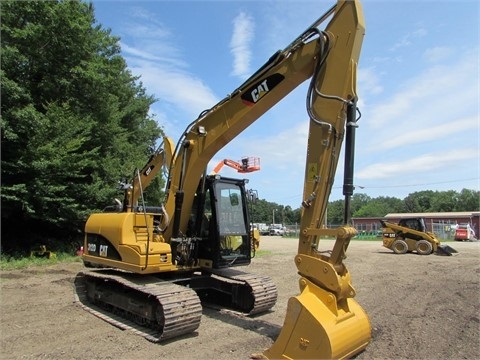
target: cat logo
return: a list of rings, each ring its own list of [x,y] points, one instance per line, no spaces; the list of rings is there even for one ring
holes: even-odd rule
[[[108,246],[106,245],[100,245],[100,249],[99,254],[101,257],[107,257],[108,251]]]
[[[284,76],[280,74],[275,73],[253,85],[244,92],[241,97],[244,103],[249,106],[253,106],[255,104],[260,100],[282,81],[284,80]]]

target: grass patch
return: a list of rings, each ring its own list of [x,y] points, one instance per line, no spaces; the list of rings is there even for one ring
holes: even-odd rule
[[[56,256],[49,259],[48,258],[32,257],[20,257],[5,255],[4,254],[0,255],[0,270],[13,270],[27,268],[33,266],[44,266],[67,262],[81,262],[82,258],[78,256],[74,256],[68,253],[56,253]]]
[[[381,242],[383,241],[382,237],[372,236],[358,236],[358,235],[353,238],[352,239],[352,240],[359,241],[377,241]]]
[[[365,240],[370,241],[382,241],[382,238],[374,235],[370,236],[360,235],[362,236],[356,235],[350,240],[354,241],[358,241],[357,240],[361,241]],[[333,237],[321,237],[320,240],[335,240],[335,238]],[[290,236],[286,235],[288,236],[284,236],[284,238],[289,238],[293,239],[298,240],[298,237]]]
[[[261,257],[264,256],[272,255],[273,253],[273,252],[269,250],[265,250],[259,249],[257,250],[256,250],[255,254],[255,258]]]

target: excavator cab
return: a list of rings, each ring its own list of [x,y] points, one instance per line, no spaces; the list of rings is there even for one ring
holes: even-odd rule
[[[205,183],[201,182],[200,189],[197,193],[193,207],[192,222],[196,227],[191,231],[200,238],[199,252],[200,266],[215,269],[249,264],[251,260],[251,233],[249,229],[249,221],[245,183],[244,179],[225,178],[218,175],[210,175],[205,178]]]

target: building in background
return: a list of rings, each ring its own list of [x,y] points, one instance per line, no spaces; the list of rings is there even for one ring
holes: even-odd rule
[[[362,217],[352,218],[352,225],[358,230],[360,234],[372,234],[380,232],[382,228],[380,221],[382,219],[386,219],[391,222],[397,223],[404,218],[423,218],[425,222],[428,231],[434,232],[440,239],[453,239],[457,225],[464,224],[469,224],[474,231],[477,237],[480,235],[480,212],[476,211],[474,212],[446,212],[424,213],[390,213],[381,218],[377,217]]]

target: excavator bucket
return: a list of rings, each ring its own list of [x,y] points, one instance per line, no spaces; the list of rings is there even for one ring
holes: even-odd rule
[[[445,256],[449,256],[456,255],[458,252],[454,249],[451,247],[447,245],[440,245],[437,247],[436,254],[438,255]]]
[[[348,298],[338,302],[333,294],[324,290],[305,279],[300,279],[305,285],[300,295],[289,299],[285,321],[280,334],[271,348],[265,351],[263,355],[269,359],[342,359],[351,357],[366,348],[371,338],[371,325],[365,312],[353,298]]]

